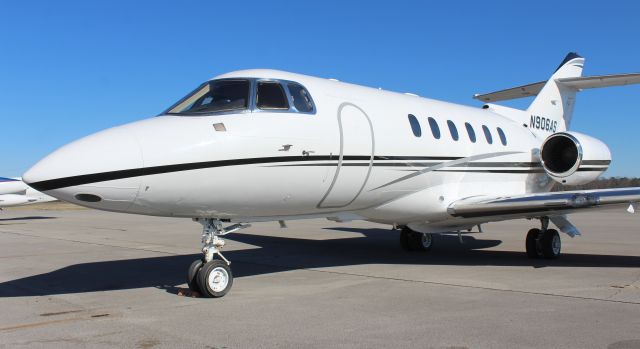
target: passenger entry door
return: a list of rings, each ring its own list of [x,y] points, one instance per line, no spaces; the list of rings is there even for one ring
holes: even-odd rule
[[[351,205],[358,197],[363,190],[370,175],[374,156],[374,139],[372,123],[370,119],[363,109],[352,103],[346,102],[339,106],[337,114],[340,137],[340,151],[337,168],[331,184],[323,197],[318,204],[317,208],[342,208]]]

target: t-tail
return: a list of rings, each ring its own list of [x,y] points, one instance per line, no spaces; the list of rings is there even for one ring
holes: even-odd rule
[[[551,133],[559,132],[568,130],[573,114],[576,99],[577,89],[560,83],[558,79],[569,78],[581,78],[585,59],[572,52],[567,55],[551,77],[544,85],[534,100],[526,111],[529,118],[529,129],[541,138],[545,138]]]
[[[640,83],[640,73],[582,77],[582,73],[585,59],[572,51],[565,58],[553,74],[549,80],[534,83],[485,94],[476,94],[473,98],[486,102],[494,102],[519,98],[535,96],[535,98],[529,107],[524,111],[497,105],[487,104],[487,107],[518,122],[528,126],[531,131],[542,140],[546,139],[549,135],[557,132],[568,131],[573,115],[577,92],[590,88],[617,86]]]

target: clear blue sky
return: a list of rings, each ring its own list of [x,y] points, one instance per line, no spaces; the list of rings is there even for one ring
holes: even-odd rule
[[[469,97],[474,94],[547,79],[568,51],[576,51],[586,58],[585,75],[631,72],[640,72],[640,1],[430,1],[114,1],[3,1],[0,7],[0,176],[19,176],[37,160],[62,145],[80,137],[105,128],[156,115],[205,80],[220,73],[244,68],[272,68],[325,77],[455,102],[481,106]],[[637,150],[640,136],[640,86],[588,90],[579,94],[572,129],[601,138],[611,147],[614,160],[606,176],[640,176],[640,163]],[[521,101],[512,105],[525,107],[530,101]]]

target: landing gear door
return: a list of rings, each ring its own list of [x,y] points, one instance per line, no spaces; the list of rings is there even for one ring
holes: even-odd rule
[[[346,102],[339,106],[337,114],[340,136],[340,151],[338,165],[330,187],[318,204],[317,208],[341,208],[346,207],[354,203],[364,188],[370,176],[374,157],[374,142],[373,127],[370,119],[363,109],[352,103]]]

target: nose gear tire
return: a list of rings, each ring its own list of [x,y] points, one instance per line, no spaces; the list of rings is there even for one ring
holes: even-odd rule
[[[228,293],[232,286],[233,282],[233,276],[230,267],[225,261],[215,259],[204,264],[199,271],[197,275],[197,281],[201,295],[208,298],[217,298],[222,297]]]
[[[187,284],[190,290],[193,291],[199,292],[200,290],[197,282],[197,278],[198,272],[201,268],[203,264],[202,260],[198,260],[194,261],[189,267],[187,275]]]

